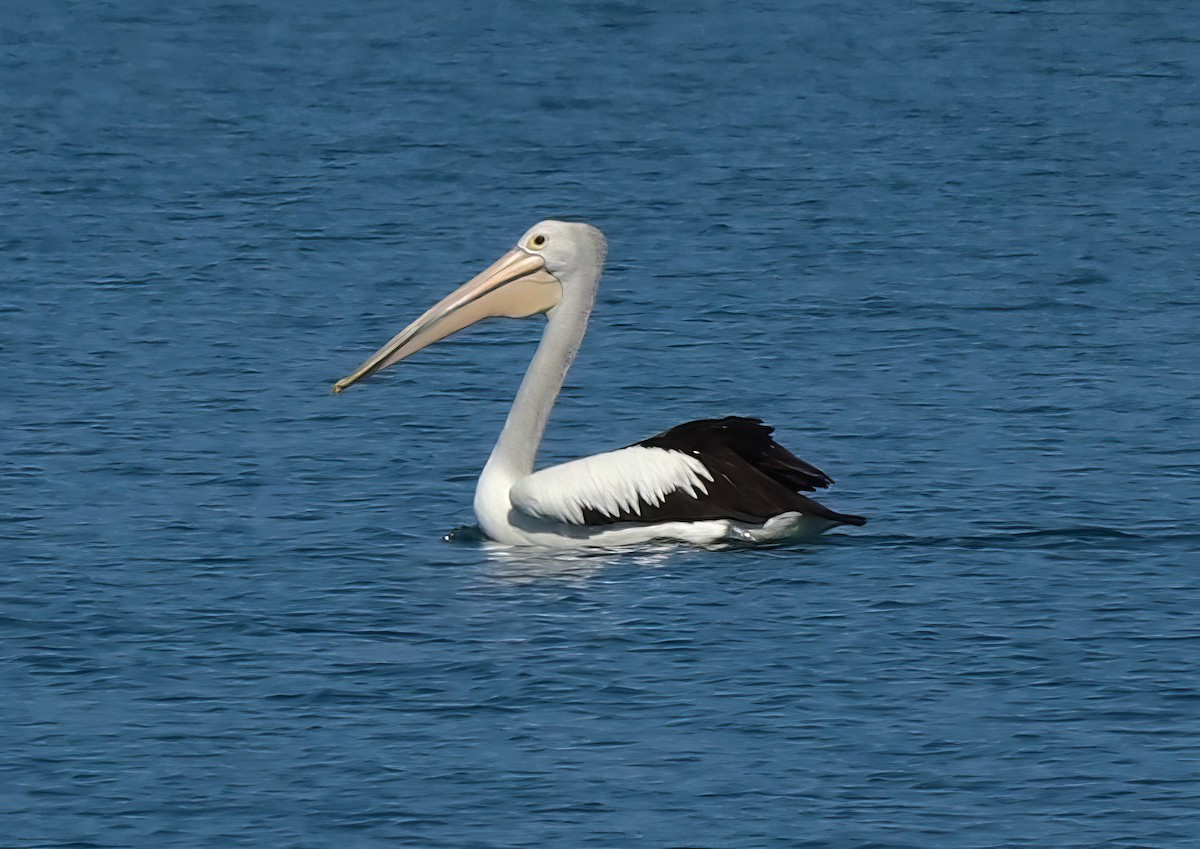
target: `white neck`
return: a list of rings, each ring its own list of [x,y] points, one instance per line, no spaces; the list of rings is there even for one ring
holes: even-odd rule
[[[479,479],[475,497],[475,512],[485,533],[494,539],[502,539],[501,525],[507,526],[510,505],[508,493],[514,483],[532,472],[536,457],[549,417],[584,335],[594,300],[597,274],[591,285],[570,287],[574,297],[565,295],[563,301],[547,315],[547,327],[518,391],[500,436]]]

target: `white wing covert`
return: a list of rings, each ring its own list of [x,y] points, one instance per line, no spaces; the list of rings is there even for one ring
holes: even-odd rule
[[[673,492],[682,491],[692,498],[699,498],[708,494],[706,483],[714,480],[713,475],[699,458],[675,450],[636,445],[567,462],[530,474],[513,485],[509,493],[511,503],[519,511],[540,519],[576,525],[585,525],[585,510],[595,511],[612,518],[631,513],[641,517],[643,509],[658,507]]]

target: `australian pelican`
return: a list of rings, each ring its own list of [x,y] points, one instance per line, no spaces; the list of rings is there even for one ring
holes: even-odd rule
[[[602,232],[587,224],[545,220],[528,231],[511,251],[413,322],[334,387],[335,393],[478,321],[495,315],[517,318],[546,314],[547,326],[497,442],[478,482],[473,507],[484,534],[502,543],[545,546],[616,545],[654,540],[680,540],[703,544],[734,540],[754,542],[793,539],[818,534],[839,524],[863,525],[863,517],[836,513],[802,494],[833,483],[831,478],[773,441],[771,428],[754,418],[729,417],[685,423],[634,445],[534,471],[533,465],[549,416],[584,335],[607,253]]]

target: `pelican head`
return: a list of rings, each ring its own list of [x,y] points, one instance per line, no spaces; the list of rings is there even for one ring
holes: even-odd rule
[[[339,393],[354,383],[402,360],[428,346],[486,318],[497,316],[519,318],[552,313],[560,304],[578,294],[587,296],[589,304],[604,260],[606,244],[601,231],[587,224],[547,220],[532,227],[518,241],[515,247],[478,275],[443,299],[398,334],[371,356],[354,372],[333,384],[333,392]],[[590,291],[576,293],[580,286]]]

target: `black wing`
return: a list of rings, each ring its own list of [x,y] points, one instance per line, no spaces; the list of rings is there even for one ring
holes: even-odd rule
[[[708,519],[729,519],[758,523],[787,512],[799,512],[846,524],[863,525],[867,520],[858,516],[836,513],[801,493],[829,486],[833,481],[828,475],[793,454],[770,437],[774,429],[755,418],[728,417],[687,422],[634,445],[677,451],[695,457],[709,470],[714,480],[705,482],[708,493],[694,498],[681,489],[671,493],[657,506],[644,505],[640,515],[628,512],[612,517],[595,510],[585,509],[585,524],[596,525],[629,522],[653,523],[669,521],[692,521]]]

